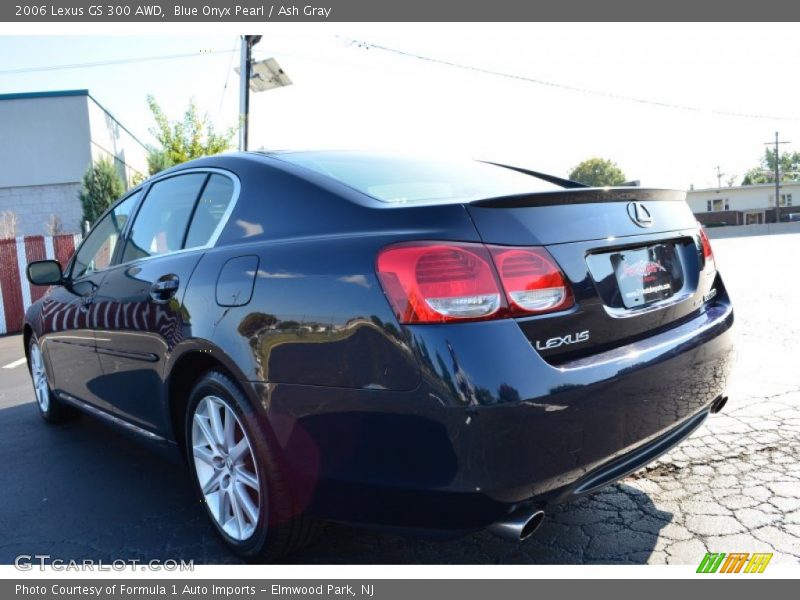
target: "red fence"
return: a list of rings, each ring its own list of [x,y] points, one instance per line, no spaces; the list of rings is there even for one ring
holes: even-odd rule
[[[36,260],[51,259],[59,260],[63,266],[67,263],[80,239],[79,235],[68,234],[53,236],[30,236],[4,239],[0,239],[0,334],[20,332],[22,328],[24,314],[28,307],[45,293],[46,288],[32,285],[26,280],[25,269],[28,263]]]

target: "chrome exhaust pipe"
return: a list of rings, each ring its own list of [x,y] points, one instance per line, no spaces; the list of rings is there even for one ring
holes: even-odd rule
[[[488,528],[489,531],[500,537],[514,541],[523,541],[528,538],[537,530],[544,520],[545,512],[539,509],[527,507],[529,508],[521,508],[514,511],[502,520],[495,523]]]
[[[719,413],[724,407],[727,404],[728,398],[727,396],[720,396],[714,400],[711,405],[710,409],[710,413],[715,414]]]

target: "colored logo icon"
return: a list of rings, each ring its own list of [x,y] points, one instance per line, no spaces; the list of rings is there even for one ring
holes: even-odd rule
[[[773,553],[706,553],[705,557],[701,561],[696,571],[698,573],[763,573],[773,556]]]

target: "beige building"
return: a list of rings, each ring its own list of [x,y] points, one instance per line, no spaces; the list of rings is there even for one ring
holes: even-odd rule
[[[687,200],[693,212],[701,223],[713,226],[775,223],[775,183],[740,186],[688,190]],[[800,219],[800,181],[785,182],[780,185],[779,201],[781,221]]]

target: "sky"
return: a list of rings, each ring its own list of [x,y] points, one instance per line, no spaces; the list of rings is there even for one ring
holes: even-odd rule
[[[146,94],[153,94],[171,118],[180,118],[191,97],[219,128],[238,123],[238,33],[260,33],[263,37],[253,52],[256,60],[275,57],[294,83],[290,86],[251,95],[250,148],[380,149],[455,155],[504,162],[564,176],[580,161],[596,155],[616,161],[627,177],[648,186],[684,189],[717,186],[716,167],[739,183],[744,172],[757,164],[774,132],[797,143],[784,145],[781,150],[800,150],[800,87],[796,81],[800,52],[794,24],[319,24],[273,23],[242,26],[231,24],[212,26],[128,28],[111,35],[95,35],[115,28],[93,28],[85,35],[9,35],[9,28],[0,30],[0,93],[87,88],[95,98],[140,139],[150,144],[152,120],[146,104]],[[350,40],[364,41],[418,55],[536,80],[543,83],[505,78],[360,46]],[[63,65],[176,55],[191,54],[184,58],[67,69]],[[720,111],[766,116],[762,118],[721,115]],[[680,105],[692,110],[672,108],[652,103]]]

